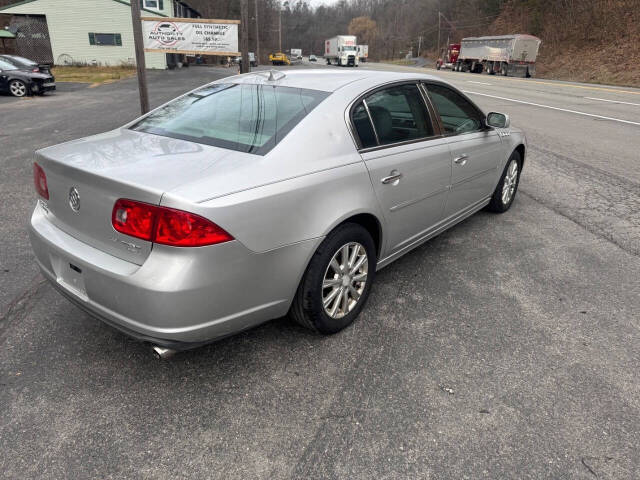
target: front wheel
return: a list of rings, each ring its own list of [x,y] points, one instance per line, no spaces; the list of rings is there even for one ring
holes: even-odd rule
[[[364,306],[374,280],[376,264],[376,250],[371,236],[366,229],[356,223],[345,223],[334,230],[321,244],[311,260],[298,289],[290,310],[290,316],[299,324],[323,334],[333,334],[345,328],[355,320]]]
[[[504,170],[501,178],[494,192],[490,202],[487,207],[488,210],[498,213],[503,213],[507,211],[512,204],[516,194],[519,183],[522,161],[519,151],[514,151],[510,157]]]
[[[16,97],[23,97],[27,95],[28,91],[27,85],[23,81],[19,80],[12,80],[9,84],[9,90],[12,95]]]

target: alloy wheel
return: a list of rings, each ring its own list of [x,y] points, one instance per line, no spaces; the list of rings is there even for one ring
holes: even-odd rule
[[[325,312],[329,317],[336,319],[343,317],[353,310],[358,303],[366,286],[368,269],[368,260],[366,249],[359,242],[351,242],[339,248],[333,256],[324,274],[322,286],[322,299]]]
[[[11,94],[17,97],[22,97],[26,95],[27,91],[26,85],[23,83],[19,81],[14,81],[10,83],[9,87]]]
[[[502,201],[504,205],[508,205],[512,198],[514,194],[517,183],[518,177],[518,162],[515,160],[511,160],[511,161],[505,175],[503,184],[502,193]]]

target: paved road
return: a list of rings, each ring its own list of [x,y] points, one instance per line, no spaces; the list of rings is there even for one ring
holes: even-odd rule
[[[0,416],[0,476],[7,478],[474,478],[538,478],[633,479],[640,470],[640,344],[639,174],[640,126],[619,121],[640,122],[640,90],[442,72],[442,76],[466,90],[484,109],[504,111],[529,134],[530,149],[519,195],[508,215],[478,214],[381,271],[369,302],[357,324],[336,336],[319,338],[282,319],[159,364],[144,346],[87,317],[45,285],[34,269],[24,228],[34,198],[31,185],[31,152],[36,148],[116,127],[137,114],[137,101],[134,80],[22,101],[0,96],[0,140],[2,144],[0,187]],[[150,91],[153,105],[228,72],[205,68],[152,74]],[[378,64],[360,68],[390,68]]]

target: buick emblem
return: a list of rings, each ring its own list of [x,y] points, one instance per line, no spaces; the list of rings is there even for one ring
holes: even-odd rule
[[[78,212],[80,208],[80,196],[78,191],[76,187],[72,187],[69,192],[69,204],[71,208],[74,212]]]

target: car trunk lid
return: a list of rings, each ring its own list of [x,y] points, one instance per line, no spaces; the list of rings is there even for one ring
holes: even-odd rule
[[[141,265],[150,253],[152,246],[151,242],[121,234],[112,227],[111,216],[113,207],[117,199],[126,198],[156,205],[160,204],[164,192],[196,180],[217,160],[227,155],[229,151],[175,139],[121,129],[103,134],[58,145],[41,150],[36,153],[36,160],[46,174],[49,199],[42,201],[50,221],[63,231],[82,241],[119,258]]]

